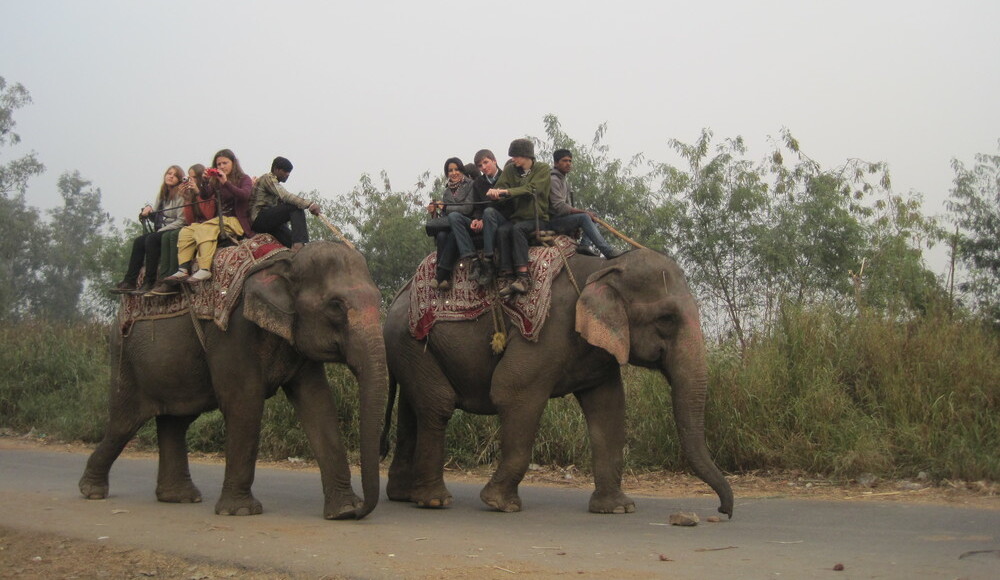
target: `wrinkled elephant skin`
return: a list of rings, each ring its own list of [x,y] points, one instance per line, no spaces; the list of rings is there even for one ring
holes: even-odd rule
[[[492,354],[493,321],[489,313],[471,322],[437,322],[424,342],[415,340],[409,333],[407,319],[409,289],[400,293],[391,306],[384,329],[391,387],[399,386],[396,450],[389,472],[387,495],[392,500],[413,502],[422,507],[445,507],[453,501],[443,479],[446,426],[455,409],[478,414],[499,414],[501,458],[497,469],[481,493],[482,501],[497,511],[516,512],[523,508],[517,489],[530,463],[533,445],[547,399],[573,393],[585,414],[591,441],[595,487],[588,509],[597,513],[632,513],[636,505],[621,489],[625,435],[625,398],[619,366],[628,363],[661,371],[670,383],[676,424],[684,453],[696,473],[720,496],[720,511],[732,516],[733,498],[729,483],[711,459],[705,441],[704,414],[707,391],[707,361],[697,305],[676,262],[651,250],[634,250],[610,261],[576,254],[568,264],[582,290],[579,295],[565,272],[554,282],[551,311],[537,342],[527,342],[507,320],[508,344],[502,355]]]

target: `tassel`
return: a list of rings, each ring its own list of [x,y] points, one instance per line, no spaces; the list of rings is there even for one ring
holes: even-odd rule
[[[494,354],[501,354],[505,350],[506,342],[506,334],[503,332],[495,332],[492,339],[491,344]]]

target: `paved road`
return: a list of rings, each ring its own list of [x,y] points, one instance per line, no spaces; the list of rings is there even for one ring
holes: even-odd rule
[[[220,517],[211,513],[222,479],[222,465],[192,465],[192,475],[205,496],[205,503],[188,505],[159,504],[154,497],[156,461],[145,459],[119,459],[111,473],[111,498],[101,501],[84,501],[75,488],[87,456],[59,451],[0,449],[0,525],[156,550],[252,566],[261,564],[305,574],[336,574],[359,578],[435,577],[452,578],[570,577],[577,578],[941,578],[1000,579],[1000,511],[894,503],[863,503],[737,498],[734,520],[705,524],[717,507],[714,497],[662,499],[637,497],[638,513],[618,516],[593,515],[586,511],[588,491],[530,487],[521,488],[525,511],[514,515],[487,511],[478,500],[479,486],[450,484],[456,504],[447,510],[426,510],[384,500],[365,521],[323,521],[318,473],[259,468],[254,489],[266,512],[256,517]],[[663,525],[670,513],[695,510],[704,521],[692,529]],[[844,564],[844,572],[833,572],[836,563]]]

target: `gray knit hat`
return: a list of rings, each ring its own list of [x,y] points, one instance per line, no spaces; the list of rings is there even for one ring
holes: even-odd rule
[[[524,138],[520,138],[512,141],[509,147],[508,156],[513,157],[527,157],[533,159],[535,159],[533,142],[531,140]]]

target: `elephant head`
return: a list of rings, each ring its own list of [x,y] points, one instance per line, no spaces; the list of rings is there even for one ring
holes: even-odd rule
[[[360,414],[361,468],[364,506],[355,516],[361,519],[377,505],[379,490],[379,439],[382,427],[382,415],[387,395],[387,376],[385,351],[380,322],[380,293],[373,281],[364,258],[359,252],[339,243],[319,241],[307,244],[295,254],[288,253],[263,265],[248,278],[244,288],[244,316],[261,327],[285,339],[305,358],[316,361],[345,363],[356,377],[359,386]]]
[[[704,417],[708,377],[706,352],[698,307],[679,266],[666,256],[650,250],[636,250],[616,259],[613,264],[590,275],[576,307],[576,330],[591,344],[610,352],[622,366],[626,363],[660,370],[671,386],[674,415],[683,451],[696,474],[715,490],[721,501],[719,511],[732,517],[733,495],[728,482],[712,460],[705,441]]]

